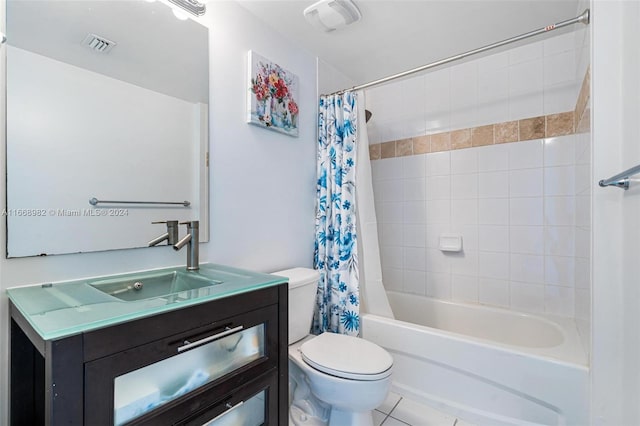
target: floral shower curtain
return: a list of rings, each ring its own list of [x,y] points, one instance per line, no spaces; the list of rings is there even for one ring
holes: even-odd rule
[[[320,272],[312,332],[318,334],[326,331],[357,336],[360,330],[359,303],[358,263],[356,237],[355,191],[357,108],[357,95],[351,91],[341,95],[321,96],[319,106],[319,127],[317,165],[317,196],[315,238],[314,267]]]

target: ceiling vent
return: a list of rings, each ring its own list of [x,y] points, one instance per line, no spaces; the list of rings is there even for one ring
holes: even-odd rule
[[[117,45],[117,43],[95,34],[88,34],[83,41],[82,44],[87,46],[93,50],[100,53],[107,53]]]
[[[361,13],[355,4],[350,0],[321,0],[306,8],[303,13],[306,19],[315,27],[325,32],[330,32],[340,28],[344,27],[361,19]]]

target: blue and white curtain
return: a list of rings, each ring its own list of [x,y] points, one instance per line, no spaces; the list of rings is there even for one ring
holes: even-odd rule
[[[355,191],[357,106],[357,94],[348,92],[341,95],[321,96],[319,106],[319,129],[317,163],[317,197],[315,235],[314,267],[320,272],[312,332],[318,334],[326,331],[357,336],[360,330],[359,303],[358,262],[356,236]]]

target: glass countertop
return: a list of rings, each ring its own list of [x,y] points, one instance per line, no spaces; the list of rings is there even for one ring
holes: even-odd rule
[[[199,271],[188,271],[183,267],[175,267],[62,282],[11,288],[7,289],[8,297],[40,336],[45,340],[53,340],[117,324],[206,302],[225,297],[286,283],[286,278],[214,264],[201,264]],[[212,284],[205,286],[199,285],[193,288],[136,300],[127,300],[100,289],[105,282],[145,281],[163,274],[170,274],[178,270],[185,277],[198,281],[209,280]]]

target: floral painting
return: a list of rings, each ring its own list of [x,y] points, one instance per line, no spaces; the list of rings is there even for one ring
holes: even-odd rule
[[[299,109],[298,105],[299,93],[299,83],[296,75],[250,50],[249,53],[249,82],[248,105],[248,123],[274,130],[294,137],[298,137],[298,123]]]

